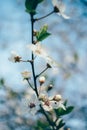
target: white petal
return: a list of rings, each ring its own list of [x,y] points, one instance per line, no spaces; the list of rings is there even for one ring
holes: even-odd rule
[[[61,108],[65,110],[66,110],[65,106],[61,103],[59,103],[59,108]]]
[[[58,3],[58,1],[56,0],[52,0],[53,7],[54,5],[55,7]]]
[[[43,106],[44,110],[47,111],[52,111],[53,109],[51,105],[50,106],[44,105]]]
[[[50,57],[48,55],[46,58],[47,63],[52,67],[54,68],[59,67],[60,67],[60,65]]]

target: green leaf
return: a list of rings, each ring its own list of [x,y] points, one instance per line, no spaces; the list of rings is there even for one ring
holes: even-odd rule
[[[41,130],[45,129],[46,130],[49,126],[48,122],[42,122],[39,120],[38,119],[37,124],[35,127],[36,130],[39,129],[37,130]]]
[[[66,108],[67,103],[67,100],[65,100],[64,103],[63,103]]]
[[[36,14],[36,7],[37,7],[39,3],[43,2],[45,0],[26,0],[25,2],[26,12],[33,14]]]
[[[0,79],[0,84],[1,86],[4,85],[5,82],[3,78]]]
[[[50,35],[51,35],[51,34],[47,32],[48,27],[49,26],[45,25],[40,29],[39,33],[38,31],[36,35],[37,41],[41,41],[45,39]]]
[[[56,112],[57,116],[61,116],[69,114],[71,112],[73,112],[71,111],[75,108],[72,106],[66,107],[66,110],[65,110],[61,108],[55,109],[55,114]]]
[[[73,106],[70,106],[66,108],[66,114],[68,114],[72,112],[74,108]]]

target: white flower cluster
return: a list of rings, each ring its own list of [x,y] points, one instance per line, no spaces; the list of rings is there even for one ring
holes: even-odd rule
[[[40,104],[42,106],[45,111],[47,111],[52,112],[54,108],[55,109],[61,108],[65,110],[66,110],[65,105],[64,107],[61,95],[56,95],[53,97],[48,97],[47,94],[43,93],[41,93],[40,95],[39,93],[39,98],[36,98],[38,97],[34,94],[33,94],[28,98],[30,99],[24,100],[27,102],[24,103],[26,106],[29,112],[30,113],[34,115],[40,110]]]

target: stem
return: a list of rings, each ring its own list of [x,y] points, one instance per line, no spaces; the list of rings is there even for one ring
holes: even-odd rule
[[[19,60],[22,62],[29,62],[30,63],[34,61],[30,60]]]
[[[37,78],[42,74],[49,68],[47,66],[40,74],[36,75],[36,79]]]
[[[27,78],[27,81],[30,87],[34,90],[33,86],[31,84]]]
[[[54,9],[53,11],[46,15],[42,17],[34,19],[34,23],[36,21],[38,21],[45,18],[54,13]]]
[[[34,55],[32,51],[32,55],[31,58],[33,62],[31,62],[32,70],[34,83],[35,89],[35,93],[36,91],[37,96],[39,96],[37,88],[36,78],[35,74],[34,61]],[[33,34],[34,26],[34,21],[33,14],[31,14],[31,35],[32,45],[34,42]]]
[[[55,130],[53,125],[53,121],[52,123],[51,121],[46,113],[41,105],[40,106],[40,107],[47,120],[50,126],[52,126],[52,129]]]

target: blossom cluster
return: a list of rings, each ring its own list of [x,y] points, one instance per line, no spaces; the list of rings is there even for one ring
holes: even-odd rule
[[[24,103],[24,107],[28,107],[27,108],[29,112],[30,113],[34,115],[40,110],[40,106],[42,106],[44,110],[49,112],[53,112],[54,109],[62,108],[63,110],[67,110],[66,109],[63,103],[65,102],[63,101],[61,95],[58,94],[54,96],[50,97],[48,97],[46,93],[40,93],[38,99],[36,95],[37,94],[33,94],[29,97],[30,98],[26,100],[26,103]]]

